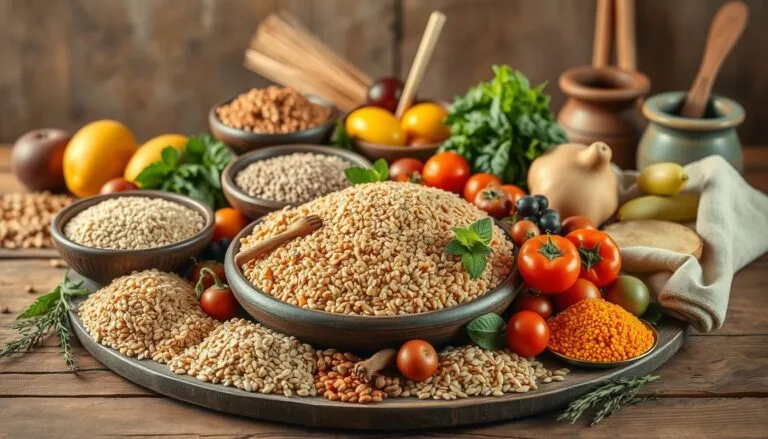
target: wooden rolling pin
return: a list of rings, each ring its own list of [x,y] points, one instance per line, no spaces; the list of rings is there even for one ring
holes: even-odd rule
[[[238,253],[235,257],[235,262],[237,266],[241,267],[251,261],[257,259],[270,252],[276,248],[298,237],[304,236],[322,227],[323,223],[322,219],[316,215],[309,215],[295,221],[283,232],[277,235],[262,240],[245,250]]]

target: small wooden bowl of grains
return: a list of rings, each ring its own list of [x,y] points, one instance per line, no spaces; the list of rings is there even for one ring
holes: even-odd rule
[[[270,212],[301,204],[335,191],[343,189],[350,185],[344,173],[345,169],[351,166],[370,167],[371,163],[363,157],[351,151],[319,145],[283,145],[256,150],[239,157],[231,162],[222,172],[222,188],[225,196],[230,204],[250,219],[254,220]]]
[[[228,145],[239,154],[269,146],[289,144],[324,144],[328,142],[338,117],[338,111],[331,103],[317,96],[302,94],[293,89],[276,86],[270,86],[262,89],[255,88],[215,105],[209,112],[209,126],[214,136]]]
[[[213,236],[214,216],[210,208],[195,200],[181,195],[161,191],[141,190],[94,196],[80,200],[62,209],[54,218],[51,225],[51,233],[53,241],[61,256],[75,272],[104,285],[117,277],[137,271],[154,268],[169,272],[181,269],[204,250]]]

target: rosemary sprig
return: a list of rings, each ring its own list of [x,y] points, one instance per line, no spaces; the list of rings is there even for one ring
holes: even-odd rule
[[[637,393],[644,385],[658,380],[661,376],[648,375],[637,378],[622,378],[613,380],[591,392],[571,402],[565,412],[558,417],[558,421],[570,421],[571,425],[577,420],[589,409],[599,407],[590,425],[594,426],[605,418],[609,417],[627,405],[632,405],[652,399],[656,399],[657,395],[646,397],[636,397]]]
[[[19,331],[19,337],[4,346],[0,350],[0,358],[19,352],[25,352],[39,345],[51,331],[55,332],[59,339],[59,345],[62,350],[62,354],[67,365],[73,373],[77,374],[78,365],[74,357],[71,341],[71,335],[67,313],[70,308],[69,303],[69,298],[88,295],[90,291],[82,287],[83,282],[74,283],[65,278],[63,282],[58,285],[46,295],[40,297],[21,314],[17,317],[17,321],[10,327]]]

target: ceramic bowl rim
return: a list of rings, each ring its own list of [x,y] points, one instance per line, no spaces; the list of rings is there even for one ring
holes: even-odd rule
[[[650,79],[641,72],[623,70],[609,66],[597,68],[590,66],[578,66],[567,70],[559,76],[558,82],[560,89],[569,97],[595,102],[617,102],[636,99],[646,94],[650,89]],[[602,89],[583,85],[583,78],[589,75],[596,77],[602,76],[621,78],[621,82],[627,83],[625,87],[609,89]]]
[[[737,127],[744,121],[745,112],[742,106],[733,100],[719,95],[712,95],[710,100],[722,116],[710,118],[688,118],[671,114],[665,110],[673,106],[680,105],[688,92],[682,91],[672,91],[654,95],[646,99],[642,107],[642,114],[651,122],[670,128],[688,131],[717,131]]]

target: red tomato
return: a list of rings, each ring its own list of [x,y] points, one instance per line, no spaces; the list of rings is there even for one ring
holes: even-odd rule
[[[510,230],[510,234],[514,243],[518,246],[522,246],[524,242],[533,237],[540,235],[540,230],[536,224],[529,220],[519,220],[513,224]]]
[[[236,316],[237,312],[238,303],[229,287],[225,284],[220,284],[220,286],[215,285],[206,289],[202,294],[200,300],[201,307],[205,313],[211,317],[220,321],[226,321]]]
[[[581,229],[570,233],[566,237],[578,250],[581,257],[581,270],[579,277],[589,280],[599,288],[606,286],[616,279],[621,268],[621,254],[617,245],[609,235],[599,230]]]
[[[204,280],[202,282],[203,288],[207,288],[211,286],[215,283],[214,277],[208,273],[203,274],[203,268],[206,268],[214,273],[219,280],[226,282],[226,278],[223,264],[215,261],[202,261],[198,262],[196,260],[190,271],[188,278],[193,285],[197,285],[201,278]]]
[[[553,315],[554,309],[550,297],[535,293],[530,290],[526,290],[521,293],[522,294],[515,299],[515,309],[517,312],[524,311],[531,311],[539,315],[546,320]]]
[[[432,156],[425,164],[422,174],[422,178],[425,185],[438,188],[459,194],[462,193],[465,184],[470,176],[470,168],[466,160],[459,154],[452,152],[443,152]]]
[[[529,311],[522,311],[513,315],[509,320],[506,331],[506,337],[508,346],[511,351],[525,357],[530,357],[538,355],[545,350],[550,338],[550,332],[545,319],[535,312]]]
[[[119,192],[138,190],[138,186],[134,183],[127,180],[121,177],[117,177],[112,179],[108,181],[102,186],[100,190],[100,194],[107,194]]]
[[[249,223],[246,217],[234,208],[223,208],[215,211],[215,221],[213,241],[217,241],[222,238],[226,238],[233,240],[238,233]]]
[[[590,220],[585,217],[581,216],[572,216],[567,218],[562,221],[562,233],[565,235],[579,229],[591,229],[595,230],[596,228]]]
[[[559,312],[583,300],[590,299],[597,299],[602,297],[599,289],[591,282],[585,279],[579,278],[571,287],[564,292],[553,296],[555,304],[555,306]]]
[[[523,189],[518,186],[509,184],[505,184],[500,187],[509,194],[512,201],[512,208],[510,211],[510,216],[514,211],[514,207],[517,201],[521,198],[527,195]]]
[[[402,346],[398,352],[396,361],[400,373],[412,381],[422,381],[432,376],[437,369],[438,363],[438,354],[431,344],[423,340],[414,339],[407,342]]]
[[[578,277],[581,264],[578,250],[571,242],[563,237],[550,235],[543,235],[526,240],[520,248],[518,255],[518,269],[526,284],[531,288],[541,292],[553,294],[561,293],[571,287]]]
[[[499,219],[506,217],[512,204],[508,194],[499,188],[495,187],[488,187],[478,192],[474,202],[475,206],[484,211],[490,216]]]
[[[473,204],[477,196],[480,191],[490,186],[497,186],[501,185],[501,180],[493,174],[485,173],[479,173],[471,176],[464,186],[463,193],[464,199]]]
[[[421,182],[421,175],[424,165],[422,161],[415,158],[401,158],[392,163],[389,168],[389,175],[391,180],[396,181],[404,182],[408,181],[413,182]]]

